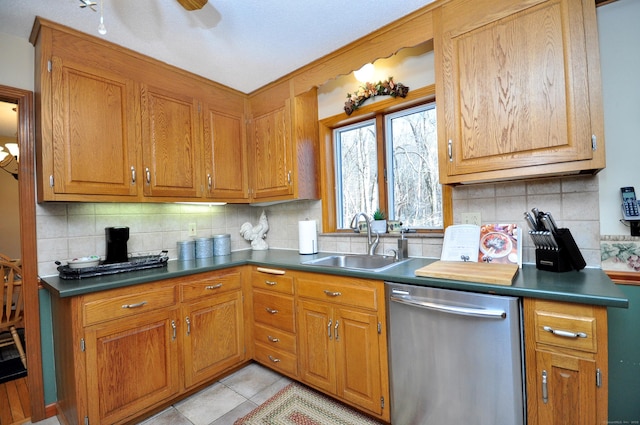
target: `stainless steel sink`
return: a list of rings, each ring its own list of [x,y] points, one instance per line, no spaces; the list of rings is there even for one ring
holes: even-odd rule
[[[373,271],[377,272],[382,271],[409,260],[409,259],[396,260],[393,256],[375,255],[346,254],[344,255],[334,255],[304,262],[301,264],[308,265],[343,268],[350,269]]]

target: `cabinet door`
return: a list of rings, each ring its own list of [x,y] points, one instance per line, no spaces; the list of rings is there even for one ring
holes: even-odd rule
[[[348,401],[377,414],[382,414],[381,396],[380,345],[378,330],[378,319],[376,314],[360,312],[347,309],[336,309],[334,316],[333,332],[336,349],[337,395]]]
[[[335,395],[336,389],[335,356],[334,337],[334,323],[332,319],[332,309],[326,304],[300,300],[298,304],[299,327],[298,332],[300,349],[299,354],[299,362],[300,376],[302,381]]]
[[[444,184],[462,181],[451,176],[589,160],[593,157],[587,48],[583,7],[594,7],[580,0],[455,0],[444,5],[436,11],[434,22],[436,30],[436,54],[441,64],[438,74],[438,122],[441,180]],[[537,174],[544,174],[544,170],[537,169]]]
[[[597,424],[596,415],[596,370],[595,361],[558,353],[554,353],[538,350],[536,354],[537,370],[537,393],[528,397],[537,397],[537,414],[538,424],[553,425],[593,425]]]
[[[43,146],[43,170],[53,166],[53,192],[65,194],[117,195],[133,196],[138,194],[135,176],[137,164],[136,147],[135,89],[132,81],[104,70],[95,69],[54,56],[52,60],[52,83],[53,147]],[[51,182],[49,175],[44,175],[42,185],[49,186]]]
[[[178,356],[177,309],[164,310],[160,310],[113,321],[87,328],[85,332],[87,388],[90,423],[114,423],[141,412],[179,392]]]
[[[205,112],[204,126],[204,145],[206,196],[218,200],[231,201],[248,200],[248,187],[247,164],[244,132],[242,130],[244,126],[243,117],[229,115],[207,108]]]
[[[201,196],[200,177],[200,125],[197,101],[190,97],[168,92],[148,86],[143,86],[142,95],[142,126],[144,181],[144,192],[146,196],[183,197],[195,198]]]
[[[244,341],[242,295],[240,290],[228,293],[214,296],[202,301],[186,305],[183,309],[183,317],[185,325],[183,329],[184,339],[185,386],[188,388],[205,380],[239,363],[244,360]]]
[[[252,145],[254,154],[254,163],[252,168],[253,198],[258,199],[279,196],[291,195],[293,191],[292,180],[292,151],[290,129],[290,103],[288,100],[285,106],[267,114],[253,118]]]

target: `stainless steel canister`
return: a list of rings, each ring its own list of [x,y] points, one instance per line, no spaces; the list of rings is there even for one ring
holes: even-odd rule
[[[209,237],[204,237],[202,238],[197,238],[195,241],[195,255],[196,259],[208,258],[213,256],[213,238]]]
[[[231,249],[230,234],[221,234],[213,236],[214,246],[213,248],[214,256],[219,256],[230,255]]]
[[[193,260],[195,257],[195,241],[191,240],[187,241],[177,241],[178,260],[184,261]]]

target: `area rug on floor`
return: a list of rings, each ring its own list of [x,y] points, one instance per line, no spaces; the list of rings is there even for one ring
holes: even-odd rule
[[[380,423],[356,411],[305,386],[294,382],[290,384],[268,400],[244,417],[236,421],[233,425],[380,425]]]
[[[10,346],[0,347],[0,383],[2,383],[17,379],[27,375],[27,370],[24,368],[15,345],[8,345]],[[24,329],[18,327],[17,331],[23,343],[23,347],[25,346],[24,341]],[[10,337],[9,331],[0,333],[0,340]]]

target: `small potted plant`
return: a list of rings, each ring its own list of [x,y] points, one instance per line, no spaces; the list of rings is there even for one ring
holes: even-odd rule
[[[371,231],[373,232],[382,234],[387,232],[387,222],[385,214],[379,207],[373,214],[373,220],[371,224]]]

